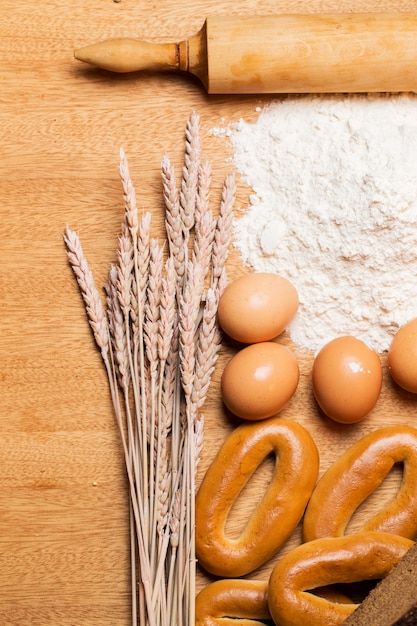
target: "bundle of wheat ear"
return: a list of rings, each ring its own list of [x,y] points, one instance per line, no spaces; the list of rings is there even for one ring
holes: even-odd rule
[[[167,156],[161,162],[167,246],[151,236],[151,213],[139,213],[125,155],[121,150],[119,170],[125,205],[125,210],[117,251],[117,264],[110,269],[102,301],[76,233],[66,227],[64,237],[68,258],[78,282],[90,324],[106,370],[128,478],[131,528],[132,624],[144,626],[194,626],[195,612],[196,562],[194,540],[195,475],[203,444],[204,417],[201,413],[220,348],[221,336],[216,317],[218,301],[226,282],[225,264],[231,239],[235,185],[233,173],[225,177],[219,209],[213,214],[209,204],[211,174],[209,162],[201,159],[199,116],[192,112],[185,131],[185,155],[180,183],[177,187],[174,169]]]

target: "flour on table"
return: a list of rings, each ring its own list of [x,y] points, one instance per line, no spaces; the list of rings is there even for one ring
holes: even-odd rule
[[[234,243],[244,262],[257,271],[275,272],[289,278],[297,288],[300,299],[299,311],[288,329],[292,340],[302,348],[317,350],[334,337],[345,334],[354,335],[379,351],[387,350],[394,334],[401,325],[417,315],[417,97],[413,94],[395,95],[313,96],[290,97],[264,108],[255,123],[238,122],[219,132],[231,141],[234,152],[234,163],[244,182],[253,189],[249,206],[235,222]]]

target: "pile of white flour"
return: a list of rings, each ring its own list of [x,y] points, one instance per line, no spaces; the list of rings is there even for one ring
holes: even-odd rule
[[[299,310],[289,329],[292,340],[302,348],[317,350],[334,337],[343,334],[354,335],[379,351],[385,351],[398,327],[417,315],[417,95],[309,96],[294,97],[275,102],[262,110],[256,122],[251,124],[240,121],[219,132],[229,137],[234,151],[234,163],[242,178],[253,190],[248,208],[236,222],[234,244],[239,250],[244,262],[257,271],[275,272],[287,277],[296,285],[300,299]]]

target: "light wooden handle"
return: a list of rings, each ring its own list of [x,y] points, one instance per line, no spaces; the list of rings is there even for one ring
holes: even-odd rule
[[[112,71],[127,72],[146,69],[157,70],[172,69],[186,71],[199,77],[209,93],[265,93],[384,92],[413,91],[417,89],[417,13],[351,13],[347,14],[295,14],[271,16],[209,16],[200,32],[186,41],[166,44],[156,44],[130,39],[114,39],[80,49],[75,52],[76,58]]]
[[[75,50],[74,55],[77,59],[106,70],[122,73],[144,70],[158,71],[170,69],[178,69],[178,48],[177,43],[157,44],[130,38],[117,38],[93,44]]]

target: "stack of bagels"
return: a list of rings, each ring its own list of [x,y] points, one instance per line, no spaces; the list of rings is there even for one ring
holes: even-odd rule
[[[259,620],[272,619],[277,626],[336,626],[344,622],[359,606],[338,589],[337,585],[385,578],[414,545],[413,539],[417,533],[417,429],[406,425],[390,426],[376,430],[356,442],[326,471],[317,483],[319,456],[315,443],[305,428],[296,422],[279,418],[272,418],[254,423],[244,423],[231,432],[208,469],[198,492],[196,503],[196,549],[200,566],[218,579],[201,591],[196,600],[196,626],[263,624]],[[227,518],[237,497],[263,460],[271,453],[275,458],[275,469],[270,483],[262,499],[250,516],[239,538],[228,538],[225,531]],[[403,465],[403,480],[396,496],[385,509],[366,521],[360,530],[351,534],[346,533],[349,521],[362,502],[376,490],[396,463]],[[272,558],[301,521],[303,542],[277,560],[267,581],[244,578]]]

